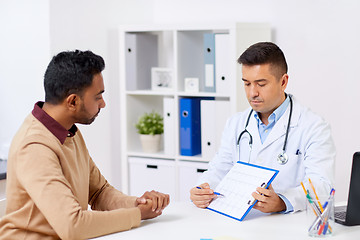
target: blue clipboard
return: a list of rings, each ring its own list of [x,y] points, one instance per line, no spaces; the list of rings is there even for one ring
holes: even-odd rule
[[[256,191],[256,187],[263,187],[267,189],[280,171],[273,169],[249,163],[238,161],[218,185],[214,190],[214,191],[224,195],[213,200],[207,208],[210,210],[239,221],[243,220],[257,202],[252,198],[251,193]],[[241,189],[243,190],[236,190]]]

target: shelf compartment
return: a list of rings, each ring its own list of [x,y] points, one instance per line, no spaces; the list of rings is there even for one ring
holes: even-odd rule
[[[124,47],[125,63],[124,61],[125,69],[126,90],[130,91],[137,90],[151,90],[151,68],[168,68],[173,70],[174,66],[174,42],[173,31],[148,31],[146,32],[130,32],[124,33]]]

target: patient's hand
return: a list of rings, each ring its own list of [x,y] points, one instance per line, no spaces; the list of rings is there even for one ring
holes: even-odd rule
[[[138,204],[137,208],[138,207],[140,209],[141,213],[141,220],[149,219],[154,218],[162,214],[162,211],[157,212],[152,210],[154,209],[152,208],[153,204],[151,200],[147,199],[146,201],[145,199],[145,203]]]
[[[167,207],[170,201],[170,198],[168,194],[164,194],[153,190],[150,192],[145,192],[141,197],[136,199],[136,206],[143,208],[144,212],[145,215],[146,213],[149,202],[151,204],[150,209],[155,215],[152,214],[148,215],[153,217],[144,218],[144,219],[153,218],[161,214],[165,207]],[[142,205],[147,205],[145,206],[140,206]],[[143,212],[142,215],[143,217]]]

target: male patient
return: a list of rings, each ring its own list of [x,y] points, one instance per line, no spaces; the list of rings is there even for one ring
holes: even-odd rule
[[[32,112],[27,117],[14,138],[9,152],[7,182],[7,201],[6,214],[0,222],[0,239],[85,239],[129,229],[140,225],[140,220],[153,218],[160,215],[165,207],[169,204],[169,195],[153,191],[144,193],[140,198],[128,196],[113,188],[101,174],[91,158],[87,149],[83,138],[75,123],[90,124],[94,121],[101,109],[106,106],[103,98],[104,88],[103,78],[101,73],[105,66],[104,60],[90,51],[77,51],[61,52],[52,59],[46,71],[44,80],[45,94],[45,102],[36,103]],[[92,211],[88,211],[88,204],[91,205]]]

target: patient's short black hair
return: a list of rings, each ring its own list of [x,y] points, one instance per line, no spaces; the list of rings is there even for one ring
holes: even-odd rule
[[[93,76],[98,73],[100,73],[104,70],[105,66],[104,60],[101,56],[97,55],[90,51],[84,51],[76,50],[74,51],[65,51],[60,53],[53,57],[47,68],[44,78],[45,98],[45,102],[53,104],[59,104],[68,96],[74,93],[82,96],[83,90],[92,84]]]

